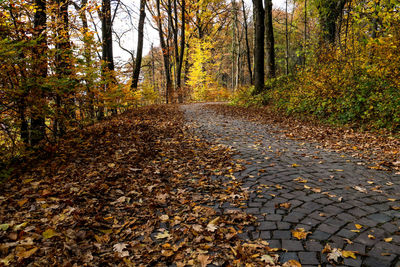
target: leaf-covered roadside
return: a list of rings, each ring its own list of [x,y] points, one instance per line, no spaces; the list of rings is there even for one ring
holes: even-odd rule
[[[211,108],[215,111],[226,116],[237,117],[255,122],[268,124],[272,126],[278,126],[274,129],[278,134],[287,138],[315,142],[322,147],[348,154],[354,157],[366,160],[369,168],[384,170],[394,170],[400,173],[400,139],[387,134],[378,135],[371,132],[362,132],[348,128],[336,128],[323,125],[314,121],[307,121],[284,115],[273,110],[269,107],[257,108],[249,108],[234,106],[215,104],[209,104],[206,108]]]
[[[183,116],[177,107],[165,106],[153,106],[129,112],[76,133],[67,139],[45,159],[34,159],[19,168],[19,173],[1,186],[0,207],[0,265],[32,265],[36,266],[65,265],[113,266],[120,265],[164,265],[175,262],[177,266],[192,265],[206,266],[209,262],[218,265],[226,264],[245,263],[276,265],[277,257],[266,241],[248,242],[241,240],[237,236],[246,225],[255,223],[255,219],[237,209],[221,211],[213,208],[218,203],[229,202],[236,206],[242,205],[248,194],[241,184],[230,177],[231,173],[243,167],[231,160],[232,151],[227,148],[206,143],[189,134],[184,125]],[[216,179],[217,175],[226,179]]]

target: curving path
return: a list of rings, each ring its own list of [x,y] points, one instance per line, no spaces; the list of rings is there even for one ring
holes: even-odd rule
[[[274,127],[222,116],[207,108],[207,104],[182,105],[189,126],[195,134],[213,142],[228,145],[239,152],[237,158],[245,161],[246,170],[233,175],[243,181],[243,187],[249,188],[250,197],[245,211],[258,217],[259,226],[255,228],[248,228],[241,237],[253,239],[260,238],[267,240],[271,246],[285,249],[280,258],[281,264],[293,258],[305,266],[330,266],[325,254],[320,253],[328,242],[332,248],[339,248],[358,252],[356,259],[346,257],[342,263],[346,266],[400,266],[400,206],[400,175],[369,169],[359,160],[319,148],[317,143],[303,143],[282,137]],[[303,228],[310,233],[305,240],[293,239],[291,229]]]

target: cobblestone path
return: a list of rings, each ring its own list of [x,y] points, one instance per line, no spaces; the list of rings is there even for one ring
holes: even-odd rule
[[[333,248],[339,248],[358,252],[356,259],[348,258],[344,259],[344,266],[400,266],[400,190],[400,176],[392,173],[368,169],[362,161],[340,154],[322,149],[316,143],[304,143],[281,137],[274,127],[226,117],[214,113],[204,104],[195,104],[182,106],[189,123],[197,135],[214,142],[230,146],[240,153],[236,157],[247,161],[246,170],[234,174],[236,178],[243,180],[243,187],[249,187],[250,197],[245,211],[258,217],[259,227],[249,228],[242,234],[242,238],[261,238],[267,240],[271,247],[286,249],[280,256],[281,264],[293,258],[305,266],[330,266],[326,258],[321,252],[327,242]],[[292,237],[291,229],[302,228],[311,232],[304,241]],[[290,207],[281,204],[290,202]],[[219,209],[230,209],[224,206]],[[358,230],[355,224],[362,227]]]

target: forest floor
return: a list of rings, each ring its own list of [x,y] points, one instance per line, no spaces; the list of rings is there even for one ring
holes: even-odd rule
[[[395,139],[370,138],[348,130],[347,139],[332,130],[315,126],[305,127],[300,123],[272,115],[265,115],[264,111],[231,107],[224,105],[191,104],[180,106],[152,106],[125,113],[72,134],[56,147],[49,147],[42,153],[20,165],[12,178],[0,186],[0,265],[130,266],[238,265],[247,263],[251,266],[298,266],[340,264],[351,266],[395,266],[399,264],[400,248],[400,176],[397,169],[399,145]]]

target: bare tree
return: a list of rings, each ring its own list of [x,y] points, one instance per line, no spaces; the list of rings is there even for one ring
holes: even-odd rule
[[[137,44],[136,57],[133,72],[131,87],[131,89],[137,89],[140,72],[141,66],[143,47],[143,42],[144,24],[146,15],[145,10],[145,8],[146,0],[141,0],[140,3],[140,13],[139,17],[138,34],[138,40]]]

